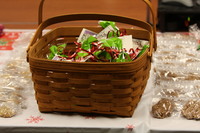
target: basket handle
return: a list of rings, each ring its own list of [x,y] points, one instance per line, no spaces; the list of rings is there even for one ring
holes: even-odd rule
[[[157,49],[157,45],[156,32],[156,26],[155,13],[154,13],[152,5],[150,0],[143,0],[146,4],[150,10],[150,12],[152,16],[151,18],[152,18],[153,31],[154,39],[154,49],[156,50]],[[46,0],[41,0],[39,7],[38,16],[38,25],[40,25],[42,23],[43,19],[43,9],[44,1]]]
[[[39,7],[38,22],[39,25],[33,38],[30,43],[28,47],[27,52],[28,53],[30,49],[38,39],[40,39],[42,35],[42,31],[47,27],[53,24],[69,21],[82,20],[105,20],[119,22],[136,26],[140,27],[149,31],[153,36],[153,41],[151,45],[150,46],[149,56],[152,56],[153,49],[156,49],[157,44],[156,39],[156,27],[154,14],[151,3],[149,0],[143,0],[148,6],[150,9],[152,16],[153,27],[148,23],[135,19],[119,16],[114,15],[98,14],[75,14],[63,15],[50,18],[42,22],[42,18],[43,6],[45,0],[41,0]]]
[[[155,13],[154,13],[152,5],[150,0],[143,0],[146,4],[150,10],[152,16],[152,20],[154,31],[154,38],[155,36],[154,40],[156,40],[156,26]],[[40,25],[42,23],[43,19],[43,9],[44,1],[46,0],[41,0],[39,7],[38,16],[38,25]]]

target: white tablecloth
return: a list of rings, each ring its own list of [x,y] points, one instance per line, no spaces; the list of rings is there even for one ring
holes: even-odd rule
[[[32,92],[26,101],[27,109],[24,109],[19,113],[15,116],[11,118],[0,118],[0,131],[7,132],[26,132],[24,133],[33,132],[54,132],[59,133],[57,132],[68,133],[82,133],[86,132],[93,133],[148,133],[150,132],[155,133],[164,132],[162,131],[169,132],[182,132],[184,131],[189,133],[193,131],[200,132],[200,125],[199,127],[200,122],[192,120],[187,120],[183,118],[176,118],[156,119],[151,116],[150,112],[152,104],[153,89],[153,74],[151,74],[150,78],[141,100],[136,109],[133,116],[130,118],[117,117],[93,116],[88,116],[90,115],[85,116],[78,114],[65,114],[53,113],[55,114],[49,113],[40,113],[38,110],[36,101],[34,98],[34,93],[33,88],[30,89]],[[22,40],[26,40],[24,45],[28,45],[29,40],[33,34],[34,30],[21,30],[22,34],[21,39],[18,39],[18,41]],[[7,58],[13,51],[0,51],[1,67],[10,58]],[[17,31],[15,30],[5,30],[8,31]],[[20,44],[17,41],[16,44]],[[153,70],[153,64],[152,67]]]

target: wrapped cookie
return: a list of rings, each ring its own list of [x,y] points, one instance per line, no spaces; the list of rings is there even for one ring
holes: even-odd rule
[[[165,117],[170,117],[174,109],[175,104],[174,103],[172,100],[164,98],[162,98],[162,99],[152,106],[152,113],[153,117],[160,119],[167,118]]]
[[[6,118],[10,118],[14,116],[18,113],[19,109],[17,105],[13,102],[11,101],[7,102],[2,102],[0,105],[0,117]]]
[[[186,102],[186,105],[185,103],[182,109],[181,113],[183,116],[184,117],[187,119],[191,119],[200,120],[200,101],[198,100],[188,100],[190,101]]]

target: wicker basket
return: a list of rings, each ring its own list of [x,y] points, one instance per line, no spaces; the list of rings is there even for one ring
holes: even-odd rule
[[[145,22],[138,20],[114,15],[98,14],[73,14],[54,17],[42,22],[42,7],[44,0],[42,0],[39,11],[39,22],[40,24],[32,40],[27,51],[27,57],[32,74],[32,79],[34,83],[35,95],[40,112],[69,112],[92,113],[104,114],[122,116],[132,116],[135,109],[140,100],[148,80],[151,62],[152,51],[156,48],[155,27],[155,21],[153,21],[154,27]],[[73,43],[79,35],[83,27],[61,27],[52,30],[44,35],[42,35],[42,31],[49,25],[66,21],[74,21],[76,20],[106,20],[124,23],[140,27],[140,29],[127,29],[127,34],[131,34],[135,38],[148,40],[150,43],[150,47],[142,56],[131,62],[120,63],[112,62],[69,62],[55,61],[46,59],[46,55],[49,50],[49,44],[55,44],[67,40],[73,49]],[[99,27],[84,27],[98,33],[103,29]],[[150,8],[152,10],[149,0],[143,0]]]

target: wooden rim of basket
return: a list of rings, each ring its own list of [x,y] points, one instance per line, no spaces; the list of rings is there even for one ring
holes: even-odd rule
[[[137,19],[126,17],[116,15],[104,14],[97,14],[93,13],[87,14],[72,14],[57,16],[50,18],[42,22],[43,16],[42,18],[43,6],[45,0],[41,0],[40,4],[39,9],[38,21],[39,25],[29,45],[27,49],[27,60],[29,57],[29,52],[31,48],[32,47],[33,47],[36,42],[41,38],[43,30],[47,27],[54,24],[64,22],[70,21],[85,20],[104,20],[118,22],[135,26],[139,27],[150,32],[151,36],[150,38],[151,38],[150,46],[148,54],[149,57],[152,57],[152,54],[154,50],[156,50],[157,45],[156,34],[156,26],[154,12],[152,8],[151,2],[148,0],[142,0],[146,3],[150,10],[152,15],[152,18],[153,26],[148,23]]]

